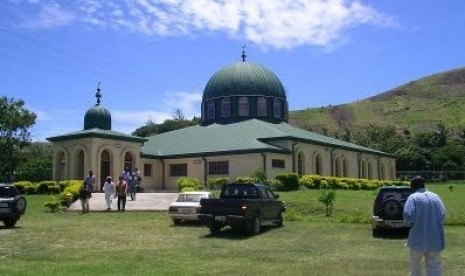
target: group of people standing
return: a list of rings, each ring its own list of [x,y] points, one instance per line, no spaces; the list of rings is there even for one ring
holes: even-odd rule
[[[117,183],[115,184],[111,176],[107,177],[103,185],[103,190],[106,203],[106,211],[111,211],[111,207],[113,199],[117,198],[117,205],[118,211],[125,211],[126,201],[128,195],[132,200],[136,200],[137,193],[141,180],[137,167],[133,173],[127,166],[119,177]],[[89,213],[89,200],[95,184],[95,177],[92,170],[91,170],[85,180],[79,194],[81,200],[83,213]]]

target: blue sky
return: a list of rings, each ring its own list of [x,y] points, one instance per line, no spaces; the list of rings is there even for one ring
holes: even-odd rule
[[[463,66],[465,59],[465,0],[391,0],[387,1],[315,0],[233,0],[226,1],[183,0],[0,0],[0,95],[25,100],[27,108],[39,115],[32,130],[32,141],[42,141],[49,137],[83,129],[83,115],[96,101],[94,96],[100,80],[103,97],[102,104],[112,113],[112,130],[130,133],[150,120],[160,123],[173,116],[176,109],[180,109],[186,117],[200,116],[200,105],[203,88],[214,73],[223,67],[240,60],[242,45],[246,45],[247,61],[264,65],[275,73],[285,85],[290,110],[294,110],[353,102],[375,95],[417,78]]]

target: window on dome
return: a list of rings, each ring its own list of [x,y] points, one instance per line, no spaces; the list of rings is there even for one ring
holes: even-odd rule
[[[261,117],[265,117],[267,116],[267,112],[266,99],[263,97],[259,97],[257,100],[257,116]]]
[[[282,118],[282,115],[283,113],[281,101],[278,99],[273,99],[273,116],[276,118]]]
[[[206,103],[206,112],[207,118],[208,120],[212,120],[215,119],[215,104],[213,100],[211,100]]]
[[[238,102],[239,116],[249,116],[249,101],[247,97],[241,97]]]
[[[221,103],[222,113],[222,117],[230,117],[230,99],[228,98],[224,98]]]

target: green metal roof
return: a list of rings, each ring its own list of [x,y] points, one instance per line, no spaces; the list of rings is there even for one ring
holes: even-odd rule
[[[225,67],[216,72],[209,80],[203,92],[203,101],[221,97],[240,96],[244,95],[253,96],[268,96],[286,99],[285,89],[281,82],[275,74],[261,65],[250,63],[245,61],[241,61]]]
[[[111,139],[121,141],[125,141],[143,143],[148,140],[145,138],[138,137],[115,131],[96,128],[91,128],[93,129],[84,130],[68,133],[63,135],[46,138],[48,141],[53,142],[84,138],[96,138]]]
[[[142,147],[142,156],[150,158],[174,158],[231,154],[259,152],[275,152],[287,154],[291,154],[290,150],[270,144],[269,141],[288,140],[297,141],[321,145],[335,148],[346,149],[359,152],[363,152],[386,156],[390,156],[389,154],[322,135],[297,128],[285,122],[277,124],[270,123],[256,119],[252,119],[245,121],[223,125],[221,124],[213,124],[206,126],[199,125],[152,136],[148,140]]]

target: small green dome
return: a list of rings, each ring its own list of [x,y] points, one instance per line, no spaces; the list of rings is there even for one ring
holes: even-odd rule
[[[84,130],[88,130],[93,128],[97,128],[105,130],[111,130],[111,115],[109,111],[105,108],[97,104],[89,109],[86,113],[84,119]]]
[[[260,96],[282,98],[280,99],[286,100],[286,96],[284,87],[281,82],[275,74],[261,65],[250,63],[245,61],[241,61],[228,66],[218,71],[211,77],[206,86],[203,93],[203,102],[215,98],[237,96]]]

